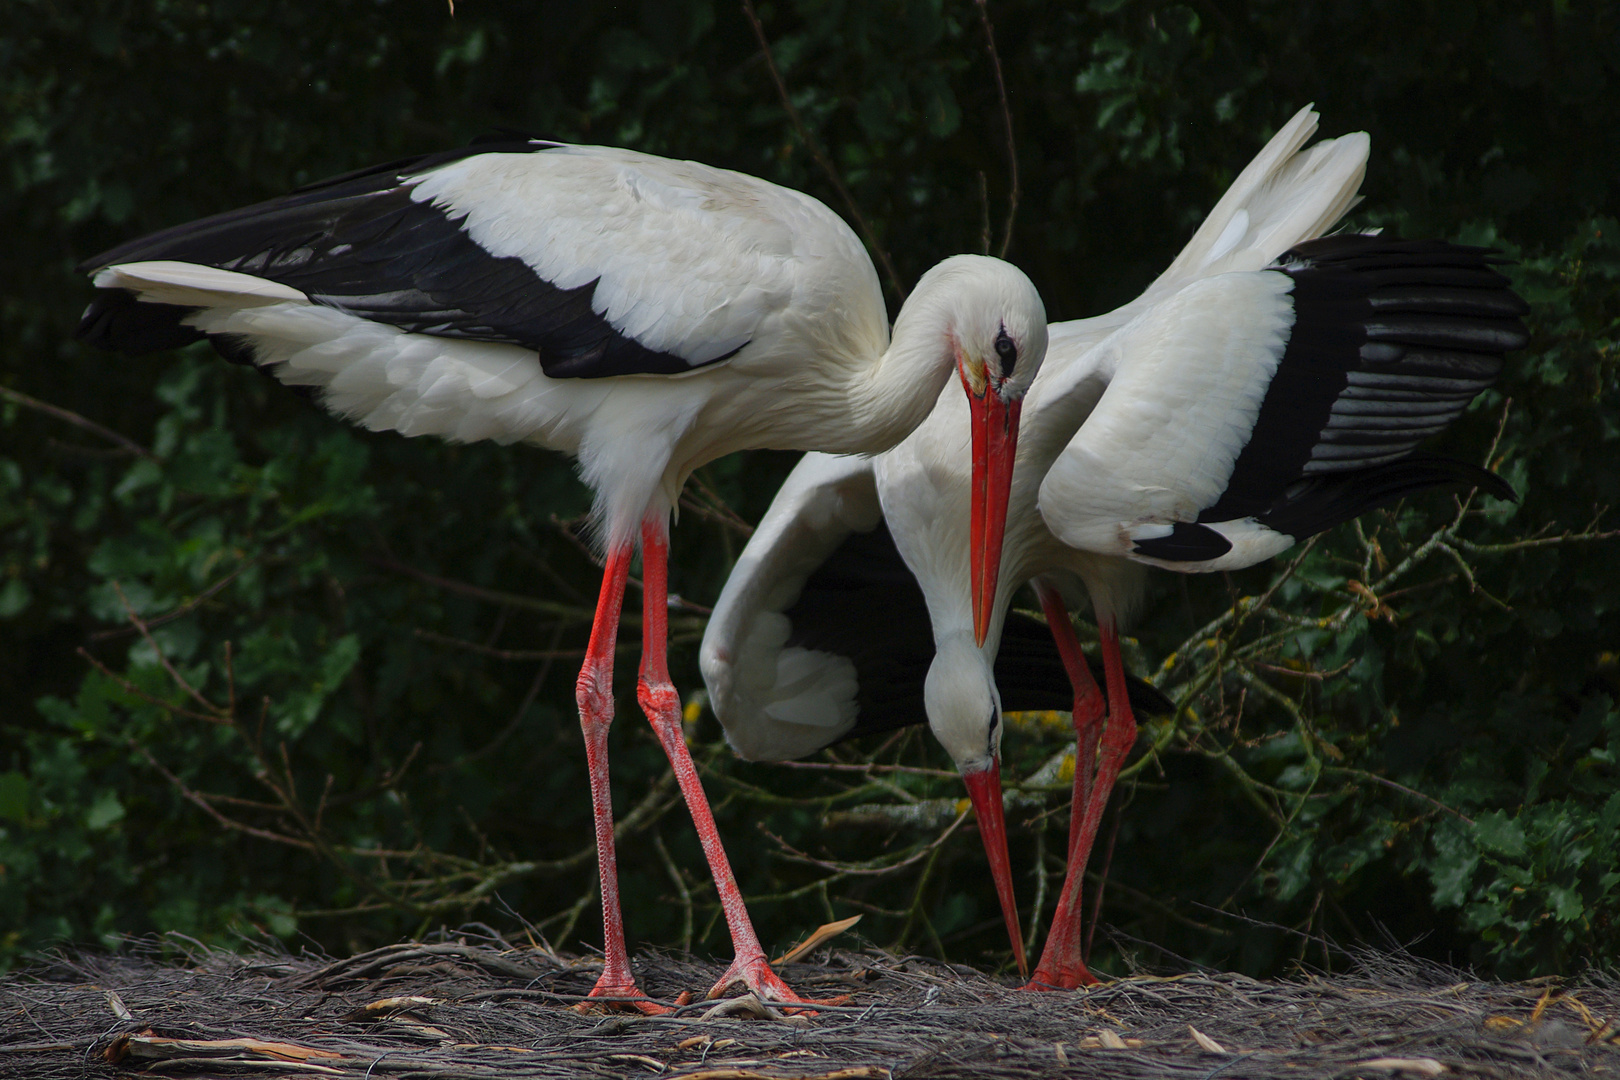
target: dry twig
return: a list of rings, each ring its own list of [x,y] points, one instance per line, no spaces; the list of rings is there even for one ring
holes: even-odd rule
[[[760,47],[760,53],[766,64],[782,104],[800,139],[834,188],[880,267],[897,300],[902,302],[908,293],[893,265],[888,253],[877,237],[837,171],[805,124],[787,89],[785,82],[774,60],[764,28],[755,11],[752,0],[743,0],[742,7]]]

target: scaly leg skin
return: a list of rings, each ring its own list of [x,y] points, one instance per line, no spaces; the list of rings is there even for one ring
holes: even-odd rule
[[[1073,690],[1072,720],[1077,736],[1074,781],[1073,807],[1083,807],[1089,802],[1094,772],[1097,743],[1101,732],[1107,704],[1084,656],[1060,593],[1042,578],[1036,578],[1033,584]],[[1070,857],[1080,833],[1071,815]]]
[[[663,520],[649,520],[643,524],[643,648],[638,691],[639,701],[665,750],[692,817],[712,873],[733,942],[735,960],[707,996],[716,999],[735,983],[742,982],[763,1001],[802,1006],[819,1004],[799,997],[772,971],[756,935],[717,832],[712,813],[684,739],[680,703],[667,671],[667,526]],[[829,1005],[838,1004],[848,997],[818,1003]]]
[[[1102,736],[1096,776],[1084,801],[1079,800],[1080,785],[1077,768],[1076,803],[1071,809],[1070,858],[1056,916],[1040,963],[1030,984],[1031,989],[1056,988],[1071,989],[1099,981],[1090,972],[1083,960],[1080,912],[1084,873],[1104,811],[1121,767],[1135,741],[1136,724],[1129,704],[1116,624],[1105,617],[1099,626],[1108,691],[1109,717]],[[1087,669],[1086,678],[1095,687]],[[1077,711],[1077,730],[1081,724]],[[1077,690],[1077,710],[1080,694]]]
[[[1083,861],[1076,861],[1083,830],[1081,821],[1092,791],[1096,748],[1105,710],[1103,696],[1085,660],[1059,592],[1039,577],[1033,584],[1074,692],[1073,719],[1077,739],[1068,854],[1068,870],[1041,959],[1026,990],[1048,990],[1096,983],[1081,959]]]
[[[587,755],[599,866],[603,920],[604,957],[603,970],[589,997],[640,997],[628,959],[617,887],[616,861],[608,767],[607,738],[613,715],[612,669],[620,611],[632,552],[630,544],[609,552],[586,658],[575,686]],[[652,1002],[630,1002],[633,1007],[650,1016],[671,1011]]]

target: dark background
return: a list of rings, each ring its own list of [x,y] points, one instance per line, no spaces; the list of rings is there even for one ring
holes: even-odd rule
[[[518,934],[519,914],[567,950],[598,942],[585,774],[571,694],[597,573],[566,527],[588,504],[566,461],[537,450],[443,444],[359,433],[202,348],[132,360],[93,352],[70,338],[89,291],[74,263],[127,238],[371,163],[454,145],[497,126],[696,159],[807,190],[848,214],[789,123],[746,18],[732,3],[621,3],[353,2],[15,0],[0,34],[0,405],[0,960],[51,945],[173,930],[218,945],[264,934],[341,953],[475,919]],[[1446,450],[1481,461],[1502,422],[1494,463],[1524,498],[1469,517],[1374,606],[1353,590],[1451,522],[1452,499],[1438,495],[1329,537],[1275,599],[1298,620],[1365,603],[1332,634],[1218,630],[1225,655],[1168,666],[1161,683],[1189,706],[1176,723],[1150,726],[1153,759],[1121,787],[1098,967],[1219,965],[1260,974],[1341,962],[1332,945],[1391,944],[1513,975],[1567,970],[1620,957],[1620,550],[1613,539],[1553,541],[1620,499],[1620,396],[1613,342],[1620,322],[1620,11],[1612,4],[1359,0],[1040,3],[990,3],[1010,100],[1022,193],[1008,256],[1033,276],[1054,320],[1092,315],[1130,298],[1169,260],[1238,169],[1298,106],[1315,101],[1326,135],[1370,131],[1373,157],[1353,225],[1498,245],[1532,308],[1533,344],[1445,440]],[[758,8],[792,96],[907,284],[944,255],[1001,244],[1009,184],[1005,135],[977,6],[959,0],[801,0]],[[928,850],[940,829],[837,828],[829,812],[958,793],[949,777],[888,773],[889,788],[855,775],[734,763],[697,707],[698,756],[763,939],[773,951],[825,919],[864,911],[870,941],[987,965],[1008,954],[972,828]],[[698,847],[624,679],[613,754],[620,814],[653,795],[620,852],[630,939],[725,953]],[[759,454],[714,462],[676,532],[672,589],[711,604],[743,536],[718,507],[755,521],[793,455]],[[1132,663],[1150,674],[1195,630],[1280,572],[1265,566],[1235,577],[1157,578]],[[1011,817],[1016,865],[1055,872],[1065,812],[1059,790]],[[1009,773],[1025,775],[1063,745],[1061,727],[1008,735]],[[674,619],[676,685],[694,692],[701,613]],[[887,763],[948,769],[940,750],[921,734],[879,750]],[[848,861],[929,854],[885,875],[854,874]],[[164,621],[144,640],[128,612]]]

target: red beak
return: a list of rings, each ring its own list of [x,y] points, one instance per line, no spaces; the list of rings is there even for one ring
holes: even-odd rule
[[[968,389],[972,429],[971,584],[975,642],[982,647],[988,632],[997,589],[1022,400],[1006,403],[988,385],[980,396]]]
[[[974,809],[1020,976],[1027,977],[1027,964],[1012,884],[999,772],[999,762],[993,762],[990,767],[982,771],[962,774]]]

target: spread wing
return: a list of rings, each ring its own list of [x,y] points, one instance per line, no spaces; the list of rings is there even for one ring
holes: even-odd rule
[[[738,755],[755,760],[785,760],[804,756],[841,740],[927,722],[922,688],[936,649],[925,596],[901,556],[881,515],[870,460],[812,453],[794,470],[738,561],[711,618],[701,649],[701,664],[714,710]],[[1013,611],[1005,621],[994,672],[1005,711],[1070,708],[1074,695],[1052,637],[1043,623]],[[1142,714],[1168,712],[1167,700],[1149,685],[1133,678],[1128,683],[1133,706]],[[1088,659],[1100,677],[1101,662]]]
[[[804,756],[847,735],[856,722],[859,675],[852,659],[843,653],[789,642],[796,629],[787,612],[798,603],[808,580],[848,538],[875,530],[882,516],[870,459],[810,453],[790,473],[735,565],[710,618],[700,651],[700,663],[714,710],[734,751],[748,760],[783,760]],[[884,629],[869,625],[874,639]]]
[[[282,301],[305,301],[416,334],[512,345],[533,351],[549,378],[590,378],[634,374],[677,374],[726,360],[776,329],[772,322],[793,306],[838,294],[849,335],[886,341],[885,313],[875,272],[853,232],[825,206],[803,194],[731,171],[619,149],[534,141],[480,144],[339,177],[272,200],[169,229],[122,245],[84,263],[99,289],[78,331],[91,344],[131,353],[186,344],[220,322],[192,318],[199,309],[252,307]]]
[[[1316,132],[1319,117],[1308,105],[1287,122],[1238,175],[1169,267],[1135,300],[1111,313],[1091,319],[1052,325],[1046,362],[1023,411],[1027,439],[1060,441],[1039,459],[1049,462],[1085,420],[1100,393],[1098,380],[1113,377],[1094,348],[1099,341],[1194,282],[1221,274],[1264,269],[1293,246],[1325,234],[1357,203],[1371,144],[1366,133],[1351,133],[1301,149]]]
[[[1094,410],[1044,478],[1040,495],[1041,513],[1056,535],[1072,546],[1188,571],[1237,568],[1281,552],[1294,542],[1409,492],[1447,484],[1478,484],[1504,496],[1512,493],[1496,476],[1473,466],[1415,453],[1420,442],[1444,430],[1498,376],[1504,353],[1525,345],[1524,304],[1492,266],[1491,252],[1437,241],[1402,241],[1362,235],[1344,235],[1299,244],[1268,270],[1220,275],[1194,283],[1144,313],[1102,345],[1115,374]]]

